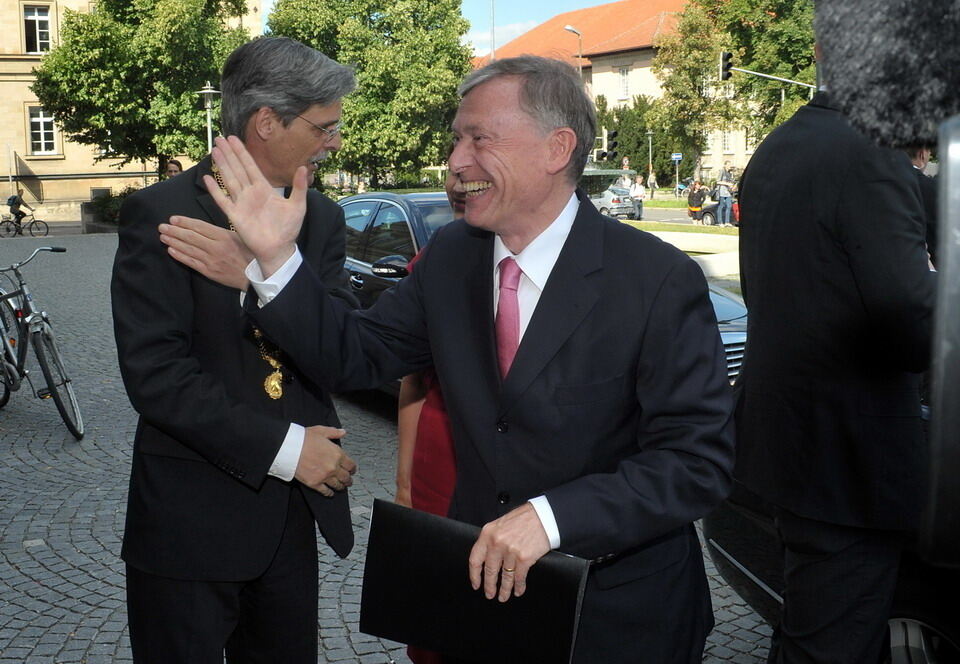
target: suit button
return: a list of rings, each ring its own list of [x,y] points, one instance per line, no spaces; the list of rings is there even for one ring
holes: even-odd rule
[[[498,502],[502,505],[508,504],[510,501],[510,494],[506,492],[500,492],[497,496]]]
[[[504,419],[497,422],[496,428],[499,433],[507,433],[509,429],[508,423]]]

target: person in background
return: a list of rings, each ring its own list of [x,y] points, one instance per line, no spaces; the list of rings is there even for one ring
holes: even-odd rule
[[[165,170],[165,174],[167,178],[171,178],[178,175],[182,173],[183,169],[182,165],[180,161],[176,159],[171,159],[167,161]]]
[[[647,184],[649,191],[649,195],[652,201],[655,197],[655,194],[658,184],[655,172],[652,170],[650,170],[647,180]]]
[[[706,197],[707,192],[699,181],[694,181],[688,195],[688,215],[693,221],[694,225],[702,225],[702,207]]]
[[[643,203],[646,197],[646,189],[643,183],[643,176],[637,173],[630,187],[630,194],[634,204],[634,219],[638,220],[642,220],[643,216]]]
[[[18,187],[16,194],[10,196],[7,201],[10,211],[14,218],[14,221],[17,226],[20,226],[22,220],[27,214],[20,208],[25,207],[33,212],[35,210],[23,200],[24,189]]]
[[[405,376],[402,380],[398,402],[398,437],[397,486],[396,503],[441,516],[447,516],[456,480],[456,464],[453,436],[438,378],[434,370],[431,368]],[[467,195],[455,174],[450,170],[445,182],[445,189],[456,220],[463,217]],[[440,654],[408,645],[408,655],[415,664],[441,664],[442,658]],[[410,263],[407,270],[412,270],[420,256],[419,253]]]
[[[718,226],[730,226],[732,214],[733,193],[735,186],[735,181],[729,161],[725,161],[724,166],[719,175],[717,182],[716,188],[718,200],[717,217]]]
[[[928,177],[924,172],[931,156],[930,148],[923,146],[915,146],[905,150],[913,166],[913,170],[918,182],[924,210],[927,249],[932,266],[937,267],[938,221],[938,188],[936,179]]]
[[[928,269],[923,215],[916,177],[902,151],[878,147],[854,128],[823,90],[759,144],[740,183],[740,253],[742,293],[749,312],[746,353],[737,385],[737,459],[735,476],[743,486],[771,505],[784,560],[783,605],[770,647],[770,664],[814,663],[859,664],[878,662],[885,646],[900,557],[919,519],[924,495],[925,464],[918,378],[930,360],[935,274]]]

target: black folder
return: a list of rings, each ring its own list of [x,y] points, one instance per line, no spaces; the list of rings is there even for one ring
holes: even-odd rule
[[[571,662],[589,561],[553,551],[542,558],[528,572],[527,592],[504,603],[486,599],[481,590],[472,590],[468,575],[468,555],[481,530],[475,526],[378,500],[374,504],[362,589],[360,632],[414,645],[473,662],[502,662],[558,664]]]

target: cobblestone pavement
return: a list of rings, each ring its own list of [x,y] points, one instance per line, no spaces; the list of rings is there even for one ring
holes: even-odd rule
[[[126,398],[118,372],[109,303],[109,276],[117,237],[110,235],[75,236],[40,239],[22,238],[0,240],[0,266],[27,256],[36,245],[55,244],[69,248],[66,254],[42,254],[23,270],[37,300],[50,314],[68,367],[74,376],[87,434],[77,443],[62,424],[52,403],[35,399],[27,388],[13,394],[0,414],[0,664],[100,663],[131,662],[125,617],[123,566],[118,557],[124,517],[126,488],[136,418]],[[360,589],[370,507],[374,497],[389,498],[393,488],[395,439],[394,400],[377,392],[338,398],[338,408],[348,433],[345,445],[361,467],[351,494],[358,545],[346,561],[337,559],[325,546],[320,550],[320,628],[323,662],[354,664],[410,664],[400,645],[358,633]],[[769,629],[716,574],[708,560],[717,626],[709,640],[705,662],[759,663],[764,660]]]

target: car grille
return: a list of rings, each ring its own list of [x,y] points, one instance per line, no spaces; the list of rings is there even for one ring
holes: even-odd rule
[[[738,376],[740,371],[744,355],[745,341],[736,341],[738,342],[725,343],[724,347],[727,365],[729,382],[733,383]]]

